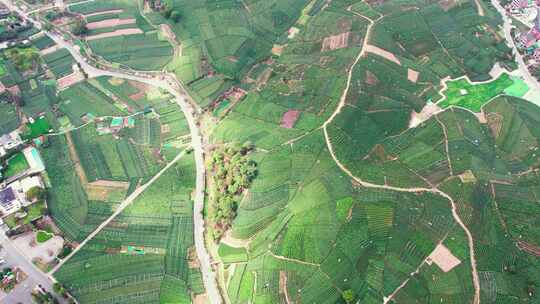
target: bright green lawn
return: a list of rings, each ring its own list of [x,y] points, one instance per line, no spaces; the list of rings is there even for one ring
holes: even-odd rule
[[[44,134],[48,134],[51,127],[47,119],[43,116],[39,118],[38,118],[33,122],[35,123],[28,123],[27,125],[28,129],[23,136],[23,138],[28,139],[30,139],[38,137]]]
[[[47,241],[53,237],[54,235],[45,231],[41,230],[39,230],[36,235],[36,241],[39,243],[43,243]]]
[[[25,225],[38,218],[43,215],[45,210],[44,211],[45,206],[43,201],[40,201],[28,206],[27,214],[20,222],[20,224]],[[12,214],[2,220],[7,224],[9,228],[13,228],[18,225],[15,214]]]
[[[29,166],[23,153],[18,153],[11,157],[8,161],[7,169],[5,172],[5,177],[11,177],[16,175],[24,171],[29,168]]]
[[[503,93],[508,88],[512,86],[514,82],[509,75],[503,74],[497,79],[491,82],[483,84],[470,84],[466,79],[462,79],[455,81],[451,81],[447,82],[448,88],[442,93],[447,97],[438,104],[441,108],[446,108],[450,106],[457,106],[465,108],[475,112],[480,112],[483,105],[488,102],[496,96]],[[465,90],[462,94],[461,90]]]
[[[3,61],[0,61],[0,77],[5,75],[6,73],[7,72]]]
[[[503,91],[507,95],[520,98],[524,96],[529,90],[529,88],[525,82],[521,79],[515,78],[513,79],[514,83]]]

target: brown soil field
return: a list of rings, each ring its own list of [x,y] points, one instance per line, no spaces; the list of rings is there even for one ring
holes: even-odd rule
[[[86,37],[86,40],[89,41],[119,36],[140,34],[144,33],[143,31],[137,28],[133,28],[129,29],[125,29],[115,30],[116,31],[106,33],[98,34]]]
[[[116,10],[111,10],[96,12],[84,15],[84,17],[89,17],[101,15],[106,14],[118,14],[123,12],[123,10],[121,9],[114,9]]]
[[[87,28],[91,30],[96,29],[106,28],[130,24],[135,24],[136,20],[132,18],[128,19],[124,19],[114,18],[115,19],[110,19],[94,22],[89,23],[87,24]]]
[[[344,32],[344,33],[327,37],[323,40],[321,52],[329,51],[338,49],[345,48],[348,46],[349,42],[350,32]]]
[[[59,79],[58,80],[58,90],[62,90],[69,87],[74,84],[84,80],[84,75],[78,72],[75,72]]]
[[[401,65],[401,63],[397,57],[392,53],[376,46],[372,45],[366,45],[366,52],[375,54],[393,62],[399,65]]]
[[[290,110],[283,114],[283,115],[281,123],[281,127],[289,129],[293,128],[296,122],[299,117],[301,112],[296,110]]]
[[[418,81],[420,73],[416,71],[409,68],[408,71],[408,80],[414,83],[416,83]]]

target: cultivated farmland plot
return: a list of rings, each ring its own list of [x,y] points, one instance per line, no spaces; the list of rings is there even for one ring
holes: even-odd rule
[[[538,303],[539,261],[538,225],[540,109],[519,98],[529,89],[506,73],[493,80],[489,73],[495,63],[512,70],[513,56],[499,32],[500,19],[486,1],[413,1],[287,0],[161,1],[166,9],[152,9],[148,1],[96,0],[69,6],[70,11],[83,16],[89,31],[77,43],[118,67],[174,73],[200,107],[199,122],[209,149],[239,142],[255,147],[240,158],[257,163],[249,188],[235,191],[230,229],[210,247],[224,294],[231,303],[479,303],[525,303]],[[190,143],[191,136],[186,120],[170,94],[142,83],[109,77],[54,83],[77,70],[67,50],[55,48],[48,39],[34,35],[32,51],[40,52],[40,68],[27,73],[17,69],[14,58],[6,55],[0,63],[0,81],[7,87],[19,85],[24,106],[0,103],[0,113],[18,118],[0,122],[0,131],[8,132],[19,124],[18,112],[33,117],[45,116],[54,132],[41,150],[48,173],[48,206],[51,216],[68,241],[79,242],[110,216],[128,195],[149,180]],[[82,303],[203,303],[205,292],[194,246],[192,193],[195,187],[195,160],[188,152],[56,272],[55,277]],[[26,165],[14,156],[12,170],[23,171]],[[167,8],[181,15],[178,21],[167,16]],[[429,113],[413,124],[411,119],[425,114],[426,105]],[[210,169],[206,181],[215,181]]]
[[[194,186],[194,159],[186,155],[180,162],[171,168],[132,204],[59,270],[56,276],[79,300],[87,303],[120,302],[130,303],[136,299],[148,303],[167,301],[171,303],[180,303],[189,302],[192,293],[201,293],[199,271],[189,256],[193,242],[192,203],[189,196]]]
[[[514,269],[537,266],[534,256],[539,245],[531,223],[538,220],[531,204],[531,193],[536,193],[537,174],[530,171],[537,167],[537,132],[532,130],[540,110],[527,102],[510,96],[522,96],[524,87],[506,74],[492,80],[488,74],[495,62],[511,67],[511,53],[496,32],[497,20],[492,13],[480,19],[474,2],[454,4],[385,1],[356,4],[349,1],[333,1],[327,6],[320,1],[309,1],[296,22],[274,42],[272,59],[254,66],[242,81],[248,97],[233,105],[225,103],[228,112],[211,134],[214,143],[251,140],[262,152],[252,157],[257,162],[258,176],[239,204],[231,232],[221,242],[218,253],[225,268],[228,298],[234,303],[273,303],[282,302],[345,303],[345,295],[353,294],[354,302],[382,303],[390,294],[397,303],[470,303],[475,296],[473,267],[482,272],[479,295],[482,301],[493,303],[513,297],[527,302],[536,299],[521,290],[505,294],[512,279],[538,281],[538,271],[501,271],[501,264]],[[447,109],[409,129],[411,114],[441,99],[441,78],[455,79],[465,75],[484,84],[473,85],[456,80],[447,82],[446,99],[440,106]],[[413,189],[439,187],[453,198],[459,216],[471,232],[477,265],[472,265],[469,238],[452,214],[450,201],[443,196]],[[192,88],[206,96],[208,79],[192,83]],[[370,23],[372,24],[365,52],[353,68]],[[260,85],[259,77],[265,69],[272,69],[271,76]],[[507,244],[514,244],[511,258],[503,259]],[[378,185],[379,189],[364,188],[357,179]],[[520,212],[526,212],[529,219],[517,224]],[[443,244],[447,254],[435,253],[438,244]],[[344,102],[332,116],[346,87]],[[213,63],[215,69],[224,74],[219,63]],[[511,203],[506,191],[520,203]],[[467,90],[467,97],[460,97],[461,89]],[[249,8],[256,1],[244,1]],[[351,68],[350,86],[346,76]],[[317,129],[326,121],[323,131]]]

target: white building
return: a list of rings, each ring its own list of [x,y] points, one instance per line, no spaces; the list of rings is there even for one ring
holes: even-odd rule
[[[41,177],[36,175],[36,176],[27,177],[16,181],[10,184],[10,185],[16,193],[16,195],[23,206],[30,206],[33,202],[27,200],[26,193],[31,189],[35,187],[44,188],[44,186]]]
[[[7,187],[1,190],[0,191],[0,210],[4,216],[11,214],[18,211],[21,207],[21,203],[16,195],[16,193],[13,189],[12,187]]]
[[[26,196],[27,192],[31,189],[35,187],[44,188],[44,185],[40,176],[32,176],[30,177],[26,177],[11,183],[1,190],[0,191],[0,210],[3,214],[5,216],[13,213],[19,211],[21,207],[30,205],[34,202],[28,200]]]
[[[12,131],[14,132],[0,136],[0,157],[5,156],[9,151],[18,147],[23,144],[18,131]]]
[[[34,147],[28,147],[22,151],[25,157],[25,158],[29,165],[31,174],[36,173],[40,173],[45,171],[45,167],[42,159],[38,150]]]

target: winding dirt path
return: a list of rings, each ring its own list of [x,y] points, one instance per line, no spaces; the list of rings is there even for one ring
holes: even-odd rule
[[[108,65],[103,69],[98,68],[88,62],[95,63],[92,59],[82,55],[79,49],[70,41],[65,40],[60,34],[45,30],[45,34],[58,44],[67,49],[90,78],[102,76],[108,76],[137,81],[163,89],[175,97],[174,100],[181,109],[185,116],[190,130],[192,147],[195,158],[196,172],[196,181],[193,213],[195,246],[200,265],[204,285],[210,304],[222,304],[222,296],[216,282],[216,274],[212,266],[211,258],[206,248],[204,235],[205,227],[205,221],[203,215],[205,191],[205,170],[203,144],[203,139],[195,118],[197,108],[188,101],[187,94],[178,80],[169,74],[161,72],[147,72],[119,70]],[[13,4],[11,0],[0,0],[4,4],[41,30],[43,25],[31,17],[25,12]],[[130,205],[129,199],[122,204]],[[106,221],[100,227],[106,226]],[[177,158],[182,157],[178,154]],[[144,186],[139,188],[143,190]],[[77,248],[81,248],[82,244]]]
[[[367,182],[357,177],[344,165],[340,161],[335,154],[328,132],[327,127],[341,111],[346,104],[346,99],[351,85],[354,68],[365,54],[372,28],[383,16],[374,21],[357,13],[354,13],[370,21],[365,37],[362,48],[356,59],[349,69],[348,73],[347,84],[340,99],[340,101],[335,111],[325,122],[322,127],[324,132],[325,139],[330,155],[339,168],[352,179],[363,187],[396,191],[400,192],[417,193],[431,193],[439,195],[447,199],[451,205],[451,212],[454,219],[467,235],[473,282],[475,292],[473,302],[473,304],[480,304],[480,287],[479,278],[476,265],[476,261],[474,247],[474,242],[472,234],[461,219],[457,211],[457,205],[451,196],[436,188],[404,188],[385,185],[380,185]],[[392,294],[385,298],[384,303],[389,302],[401,288],[405,286],[409,279],[407,279]],[[418,269],[422,266],[421,264]]]

